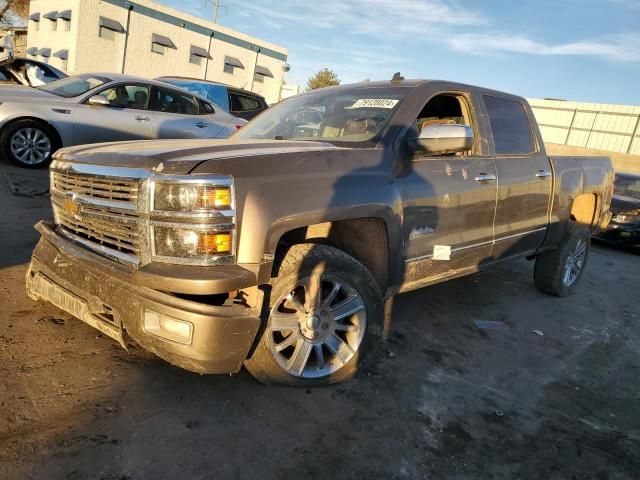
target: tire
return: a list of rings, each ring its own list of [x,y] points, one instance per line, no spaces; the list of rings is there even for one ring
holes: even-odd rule
[[[565,297],[573,293],[585,270],[590,250],[591,240],[591,232],[590,227],[570,221],[564,237],[556,249],[537,255],[534,272],[534,276],[536,287],[547,293],[561,297]]]
[[[33,120],[26,119],[14,122],[4,129],[0,138],[0,146],[6,158],[15,164],[25,168],[41,168],[47,166],[51,160],[51,157],[58,147],[57,137],[52,129],[44,123]]]
[[[263,332],[252,355],[245,363],[247,370],[258,380],[267,384],[275,383],[298,386],[315,386],[336,383],[352,378],[363,363],[366,356],[370,357],[382,342],[383,300],[379,286],[368,270],[354,258],[331,246],[316,244],[299,244],[291,247],[282,262],[277,277],[272,280],[271,299]],[[320,295],[314,295],[320,284]]]

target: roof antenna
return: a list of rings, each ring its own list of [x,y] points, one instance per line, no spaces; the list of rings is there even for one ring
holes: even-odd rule
[[[401,73],[400,72],[396,72],[393,76],[392,80],[390,81],[395,82],[400,82],[406,79],[401,75]]]

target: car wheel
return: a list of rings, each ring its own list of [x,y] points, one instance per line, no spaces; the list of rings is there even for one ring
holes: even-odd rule
[[[5,155],[10,160],[14,163],[26,168],[38,168],[46,166],[50,162],[52,155],[56,149],[56,140],[51,128],[39,122],[31,120],[23,120],[14,123],[8,126],[3,133],[0,142]]]
[[[383,302],[380,288],[368,270],[354,258],[335,248],[324,245],[302,244],[293,246],[288,252],[281,264],[278,275],[272,282],[271,300],[264,330],[252,356],[245,363],[246,367],[253,376],[264,383],[311,386],[335,383],[351,378],[362,364],[367,353],[371,353],[382,341]]]
[[[573,293],[583,274],[586,266],[590,250],[591,232],[588,226],[576,223],[570,222],[564,237],[559,246],[554,250],[540,254],[536,259],[534,272],[535,284],[540,290],[557,296],[564,297]]]

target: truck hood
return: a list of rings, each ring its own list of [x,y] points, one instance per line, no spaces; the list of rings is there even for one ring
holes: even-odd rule
[[[54,155],[56,160],[98,165],[122,167],[141,168],[160,174],[188,174],[202,162],[259,156],[304,153],[331,150],[341,149],[329,143],[304,141],[246,140],[237,141],[230,139],[223,140],[162,140],[107,143],[63,148]]]

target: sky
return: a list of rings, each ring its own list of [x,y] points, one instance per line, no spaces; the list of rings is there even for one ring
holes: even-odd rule
[[[389,79],[399,70],[405,78],[442,79],[483,86],[534,98],[554,98],[601,103],[640,104],[640,0],[221,0],[219,24],[288,48],[291,70],[285,77],[287,83],[305,85],[308,78],[323,67],[334,70],[343,83]],[[209,0],[159,0],[164,4],[206,19],[213,19],[213,2]]]

